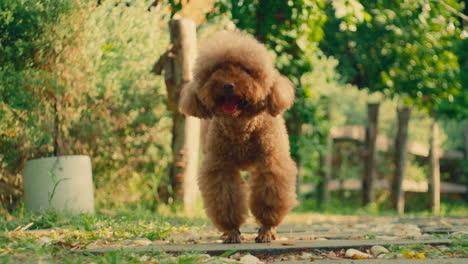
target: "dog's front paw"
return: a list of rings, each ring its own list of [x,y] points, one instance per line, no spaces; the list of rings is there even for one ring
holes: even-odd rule
[[[261,227],[259,230],[258,235],[255,239],[255,242],[258,243],[268,243],[272,241],[277,239],[277,235],[273,228],[271,228]]]
[[[221,239],[222,239],[224,244],[230,244],[237,243],[241,243],[241,238],[240,234],[241,234],[239,230],[231,230],[233,231],[228,231],[222,234]]]

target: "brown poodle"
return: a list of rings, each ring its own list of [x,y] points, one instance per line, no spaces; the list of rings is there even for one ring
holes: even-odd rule
[[[281,114],[293,105],[294,97],[294,89],[290,81],[279,73],[274,67],[268,51],[264,46],[249,35],[236,31],[222,31],[216,33],[201,46],[194,70],[194,80],[186,85],[182,90],[179,108],[182,113],[208,120],[204,124],[204,158],[198,181],[207,214],[217,228],[224,233],[222,237],[224,243],[239,243],[241,239],[239,228],[246,221],[249,207],[260,226],[256,243],[269,242],[276,238],[275,229],[290,210],[297,205],[295,187],[297,169],[290,155],[288,136]],[[248,171],[250,175],[247,186],[239,171]]]

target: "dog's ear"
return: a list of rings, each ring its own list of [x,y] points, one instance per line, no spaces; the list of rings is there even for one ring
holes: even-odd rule
[[[291,81],[290,81],[285,77],[278,73],[271,89],[271,91],[268,97],[268,111],[272,116],[276,116],[282,113],[288,109],[293,105],[294,99],[294,87]]]
[[[197,96],[196,92],[196,88],[198,85],[194,80],[183,86],[181,93],[179,103],[179,111],[187,115],[193,116],[204,119],[208,119],[212,116],[211,112],[205,107]]]

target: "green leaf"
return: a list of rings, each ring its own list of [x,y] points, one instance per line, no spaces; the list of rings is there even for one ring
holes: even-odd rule
[[[221,254],[220,256],[223,257],[227,257],[233,254],[239,250],[235,249],[232,249],[234,250],[227,251]]]

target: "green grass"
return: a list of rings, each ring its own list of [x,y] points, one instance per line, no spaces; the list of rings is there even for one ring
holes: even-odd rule
[[[179,217],[168,217],[158,216],[154,213],[143,210],[121,210],[114,212],[98,213],[94,216],[83,214],[76,216],[68,216],[51,211],[36,215],[20,209],[11,215],[0,215],[0,263],[29,263],[33,262],[50,263],[178,263],[219,263],[224,261],[220,258],[215,258],[199,253],[186,254],[175,257],[158,251],[139,253],[131,252],[127,250],[118,250],[99,255],[95,255],[79,251],[93,244],[100,246],[106,245],[113,246],[122,245],[125,241],[146,240],[160,240],[167,239],[172,234],[187,231],[197,231],[204,227],[206,222],[202,220],[190,220]]]
[[[38,214],[33,214],[21,208],[10,215],[4,211],[0,216],[0,263],[125,263],[224,263],[223,256],[213,257],[197,252],[174,256],[158,251],[137,253],[121,249],[98,255],[87,253],[81,250],[92,247],[118,247],[137,241],[170,240],[172,235],[188,232],[199,233],[204,231],[209,222],[204,218],[192,219],[176,216],[172,210],[163,207],[156,213],[142,209],[131,209],[101,210],[94,216],[83,214],[75,216],[68,216],[51,211]],[[327,206],[318,207],[313,199],[306,199],[299,208],[294,211],[300,214],[313,211],[317,213],[349,215],[377,215],[396,214],[392,211],[383,210],[376,205],[369,206],[363,208],[352,199],[344,199],[345,203],[333,197]],[[428,258],[468,256],[467,236],[463,236],[458,240],[455,236],[453,244],[445,248],[414,246],[393,248],[391,254],[400,254],[404,252],[424,253]],[[460,202],[444,201],[442,208],[444,213],[466,216],[467,205]],[[412,213],[418,215],[431,215],[428,211]],[[374,239],[371,234],[366,239]]]
[[[419,258],[417,257],[410,257],[416,255],[413,253],[421,253],[425,256],[423,258],[435,259],[442,258],[464,258],[468,257],[468,247],[467,236],[455,238],[452,237],[453,241],[449,246],[437,246],[417,244],[404,246],[393,246],[389,247],[390,253],[385,254],[387,258],[391,258],[400,254],[403,254],[407,258]]]
[[[27,212],[21,209],[13,214],[6,217],[0,217],[0,231],[11,231],[29,225],[28,230],[32,230],[56,228],[67,230],[80,230],[94,235],[98,238],[106,238],[106,234],[105,230],[111,230],[118,238],[127,239],[133,238],[164,239],[172,232],[181,229],[193,227],[194,220],[176,217],[166,217],[158,216],[154,213],[143,210],[136,211],[130,210],[122,210],[115,212],[110,211],[106,213],[100,212],[93,216],[86,214],[81,214],[77,216],[69,216],[52,211],[35,214]]]

